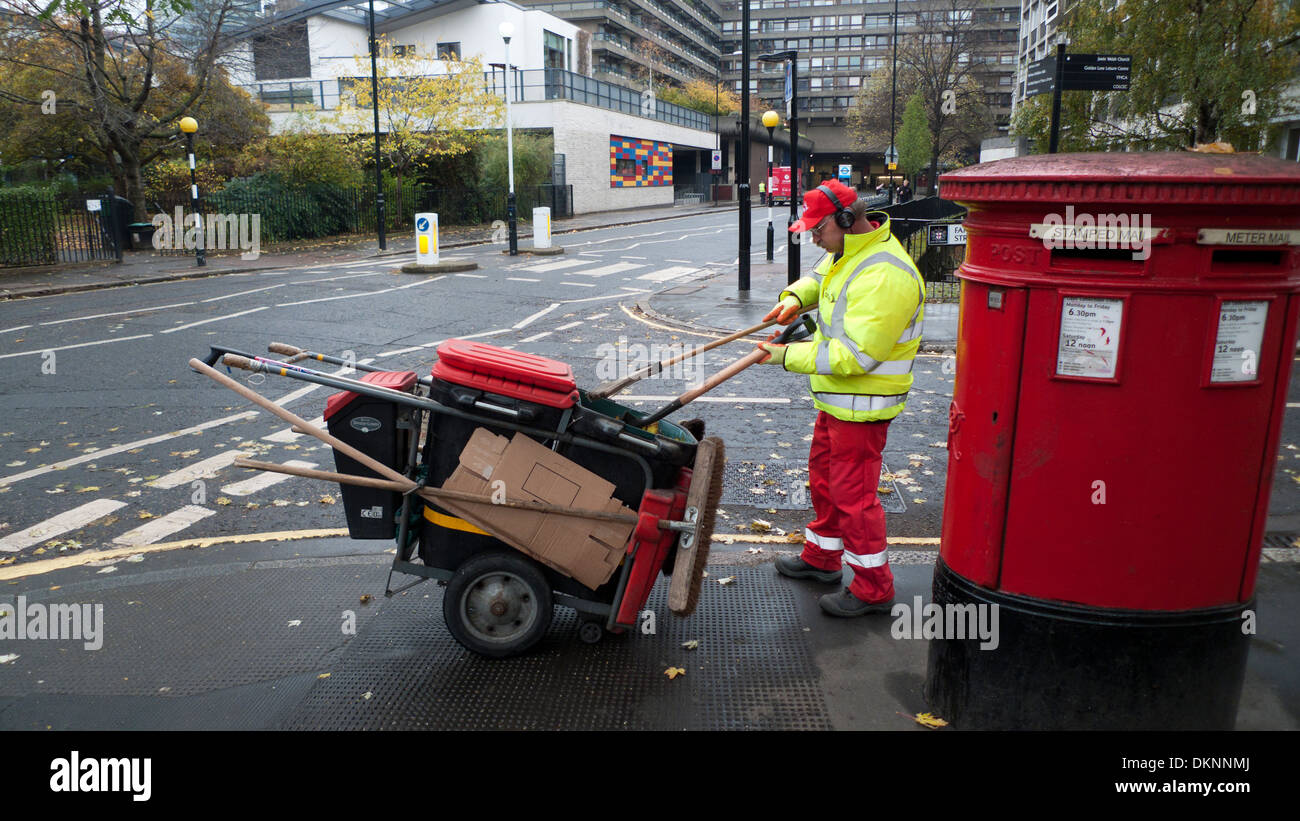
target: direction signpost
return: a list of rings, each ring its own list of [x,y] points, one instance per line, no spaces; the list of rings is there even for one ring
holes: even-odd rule
[[[1056,153],[1059,140],[1059,125],[1061,92],[1069,90],[1108,91],[1126,91],[1130,90],[1131,55],[1105,54],[1065,54],[1065,44],[1058,44],[1056,55],[1036,61],[1029,66],[1026,73],[1026,98],[1048,92],[1053,94],[1049,146],[1049,153]]]

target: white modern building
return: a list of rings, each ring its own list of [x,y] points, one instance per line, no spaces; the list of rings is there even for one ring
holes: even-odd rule
[[[671,204],[685,177],[695,181],[708,172],[710,153],[717,141],[714,117],[658,101],[643,91],[592,79],[590,40],[576,26],[546,12],[499,0],[409,0],[401,3],[376,3],[376,35],[384,38],[394,56],[417,56],[415,67],[403,60],[407,73],[435,75],[447,72],[442,57],[479,58],[485,67],[484,83],[496,93],[505,94],[505,46],[498,27],[507,20],[514,26],[510,46],[511,125],[516,129],[551,130],[556,154],[564,156],[565,179],[555,181],[573,186],[574,213]],[[367,3],[356,0],[325,0],[292,5],[282,2],[275,13],[238,33],[231,66],[244,67],[232,79],[268,106],[273,129],[315,120],[330,129],[319,114],[335,110],[352,82],[369,82]],[[397,72],[381,58],[378,63],[381,76]]]

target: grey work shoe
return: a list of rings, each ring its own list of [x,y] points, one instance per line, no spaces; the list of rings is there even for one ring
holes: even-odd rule
[[[820,596],[819,603],[822,610],[831,615],[839,617],[849,617],[879,613],[890,613],[894,602],[892,598],[886,601],[877,603],[869,603],[862,600],[853,595],[848,588],[844,588],[839,593]]]
[[[838,584],[842,578],[841,570],[828,571],[817,568],[807,563],[799,556],[780,555],[775,559],[775,566],[778,573],[791,578],[800,579],[810,579],[820,582]]]

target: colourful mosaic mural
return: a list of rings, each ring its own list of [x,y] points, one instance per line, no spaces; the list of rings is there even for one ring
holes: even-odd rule
[[[610,140],[610,171],[611,187],[634,187],[669,186],[673,185],[672,166],[672,144],[611,135]]]

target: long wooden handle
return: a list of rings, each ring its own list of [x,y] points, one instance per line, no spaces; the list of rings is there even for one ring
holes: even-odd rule
[[[401,484],[404,491],[417,485],[402,474],[322,430],[272,402],[246,386],[210,367],[197,358],[192,358],[189,362],[190,367],[237,393],[245,398],[350,457],[381,475]]]
[[[767,350],[757,348],[749,354],[733,363],[707,379],[703,385],[683,393],[679,399],[682,405],[685,405],[751,366],[759,362],[768,355]]]
[[[442,499],[485,504],[577,518],[592,519],[635,525],[639,518],[634,515],[582,509],[574,509],[527,501],[495,501],[492,497],[425,486],[418,491],[419,495],[431,501]],[[240,458],[235,460],[235,466],[358,486],[404,492],[410,485],[387,480]]]
[[[736,332],[695,348],[688,352],[657,363],[653,363],[624,378],[599,386],[588,394],[592,398],[601,399],[618,393],[640,380],[663,370],[663,369],[687,359],[758,332],[777,324],[779,320],[773,319]],[[812,305],[800,310],[799,315],[806,314],[816,309],[818,305]]]

